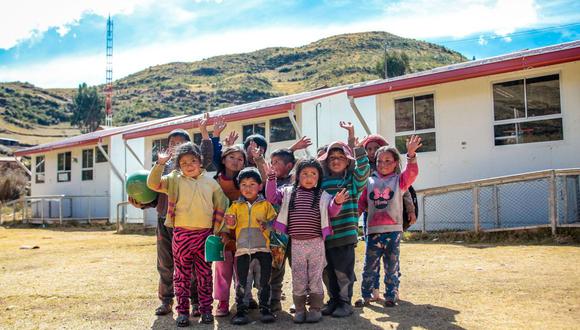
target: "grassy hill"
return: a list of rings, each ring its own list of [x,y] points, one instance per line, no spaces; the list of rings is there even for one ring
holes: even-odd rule
[[[406,53],[410,59],[410,71],[415,72],[468,60],[460,54],[438,45],[416,40],[403,38],[384,32],[368,32],[333,36],[296,48],[274,47],[247,53],[218,56],[191,63],[180,62],[154,66],[115,81],[114,86],[115,90],[113,106],[115,123],[119,124],[181,114],[194,114],[227,106],[320,88],[380,78],[374,68],[383,56],[385,45],[389,51],[398,51]],[[0,83],[0,120],[20,128],[60,125],[61,132],[70,116],[69,106],[75,89],[41,89],[25,83]]]

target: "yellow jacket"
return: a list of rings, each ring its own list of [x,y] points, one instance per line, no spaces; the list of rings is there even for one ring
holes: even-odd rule
[[[225,214],[231,214],[236,216],[236,222],[234,226],[226,226],[230,229],[235,230],[236,240],[236,256],[247,254],[252,254],[258,252],[266,252],[270,253],[270,230],[265,228],[266,224],[276,218],[276,212],[271,204],[260,194],[254,203],[249,203],[243,196],[233,202],[227,210]]]

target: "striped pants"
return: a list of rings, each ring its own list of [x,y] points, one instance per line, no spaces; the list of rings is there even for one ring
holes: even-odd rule
[[[189,301],[190,295],[190,283],[192,276],[192,268],[196,275],[196,281],[198,290],[199,306],[201,314],[211,314],[212,310],[212,274],[211,263],[205,261],[205,241],[208,236],[212,234],[212,229],[196,230],[189,230],[181,228],[174,228],[173,233],[172,249],[174,260],[174,270],[173,281],[177,305],[176,309],[179,314],[189,314],[190,305]]]

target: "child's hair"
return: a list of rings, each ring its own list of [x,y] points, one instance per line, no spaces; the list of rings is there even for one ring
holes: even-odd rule
[[[293,165],[297,162],[296,161],[294,154],[291,150],[287,148],[282,148],[284,149],[278,149],[274,151],[270,154],[270,160],[274,157],[278,157],[282,159],[286,165],[290,163]]]
[[[401,166],[400,161],[401,157],[399,152],[396,147],[383,146],[378,149],[377,150],[375,155],[376,155],[375,161],[378,162],[378,161],[380,154],[390,152],[394,159],[397,163],[397,165],[395,169],[395,173],[400,174],[401,172]]]
[[[182,137],[186,140],[184,141],[191,141],[190,135],[184,130],[182,129],[173,129],[169,134],[167,138],[167,140],[169,140],[173,137],[178,136]]]
[[[307,158],[300,161],[297,166],[296,171],[296,178],[293,187],[292,194],[290,200],[290,208],[294,208],[296,193],[299,186],[300,176],[301,171],[307,168],[313,168],[317,170],[319,175],[317,184],[314,189],[314,196],[311,207],[313,210],[316,206],[317,202],[319,202],[321,194],[323,190],[321,189],[323,178],[323,170],[321,165],[316,159],[312,158]]]
[[[245,151],[242,147],[242,146],[238,144],[239,145],[235,145],[227,147],[222,151],[221,160],[217,167],[218,167],[217,174],[225,172],[226,169],[224,164],[223,161],[226,156],[232,153],[239,152],[241,153],[244,160],[244,165],[247,161],[247,156]]]
[[[262,179],[260,173],[258,169],[254,167],[248,167],[243,169],[239,172],[239,173],[237,177],[234,181],[234,186],[235,184],[236,189],[240,189],[240,182],[244,179],[253,178],[258,184],[262,184]]]
[[[175,168],[180,170],[180,165],[179,163],[181,158],[186,155],[191,155],[198,159],[203,168],[203,164],[201,152],[200,147],[195,144],[191,142],[188,142],[181,144],[177,149],[174,157],[175,161]]]
[[[252,141],[254,141],[259,147],[263,147],[265,151],[266,150],[268,145],[266,140],[265,137],[259,134],[254,134],[247,137],[244,142],[244,148],[246,151]]]

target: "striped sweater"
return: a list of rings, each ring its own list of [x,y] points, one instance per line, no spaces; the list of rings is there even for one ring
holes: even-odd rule
[[[357,243],[358,231],[358,197],[366,185],[370,172],[370,167],[366,151],[362,148],[354,148],[356,163],[353,171],[347,170],[346,176],[337,177],[331,176],[324,176],[321,188],[333,196],[345,187],[349,193],[349,198],[342,204],[342,208],[338,215],[331,218],[332,235],[326,237],[326,248],[333,248]]]

